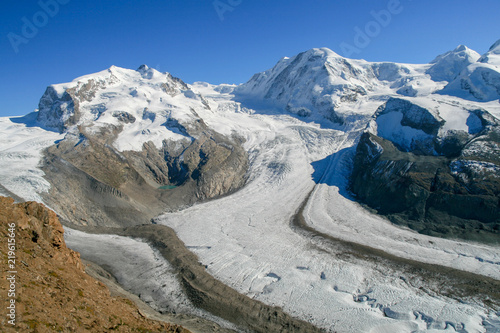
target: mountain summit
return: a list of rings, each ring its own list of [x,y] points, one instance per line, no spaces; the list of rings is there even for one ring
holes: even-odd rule
[[[455,96],[463,98],[484,101],[492,101],[500,98],[500,41],[498,41],[491,46],[490,50],[479,58],[477,62],[472,63],[465,68],[462,72],[441,91],[441,93]]]
[[[456,78],[466,67],[473,63],[477,62],[480,57],[480,55],[476,52],[463,45],[460,45],[452,51],[447,52],[437,57],[431,62],[432,66],[427,70],[427,74],[431,75],[432,79],[436,81],[447,81],[449,82]]]

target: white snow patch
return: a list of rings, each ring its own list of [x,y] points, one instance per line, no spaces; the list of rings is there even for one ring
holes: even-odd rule
[[[11,121],[22,121],[22,117],[6,118],[0,118],[0,183],[10,191],[27,201],[31,200],[41,202],[43,201],[39,194],[48,191],[51,185],[43,178],[44,174],[39,168],[39,163],[42,157],[43,150],[54,144],[58,140],[62,139],[65,135],[45,130],[39,127],[31,127],[23,123]]]
[[[432,140],[432,136],[420,130],[407,126],[400,125],[404,115],[400,112],[389,112],[389,113],[381,115],[377,117],[377,123],[378,135],[397,144],[402,147],[411,151],[412,143],[421,141]]]

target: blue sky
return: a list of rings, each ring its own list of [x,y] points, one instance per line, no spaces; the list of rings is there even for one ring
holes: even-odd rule
[[[327,47],[342,55],[374,61],[390,61],[410,63],[425,63],[463,43],[482,54],[500,37],[500,0],[433,0],[308,0],[141,0],[100,1],[62,0],[3,0],[0,16],[0,116],[23,115],[34,110],[47,85],[55,83],[67,82],[79,76],[99,71],[114,65],[135,69],[144,63],[161,71],[167,71],[189,83],[196,81],[206,81],[212,83],[241,83],[247,81],[253,74],[271,68],[282,56],[291,56],[314,47]],[[360,37],[358,32],[367,30],[371,36]]]

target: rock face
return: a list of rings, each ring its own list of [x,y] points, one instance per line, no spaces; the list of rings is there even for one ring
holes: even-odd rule
[[[380,106],[375,114],[378,135],[395,143],[400,150],[432,154],[435,150],[434,144],[434,140],[440,128],[444,124],[444,120],[436,113],[414,104],[407,100],[396,98],[390,98],[387,102]]]
[[[113,67],[105,71],[80,78],[70,83],[49,87],[41,100],[37,120],[40,125],[65,133],[65,137],[45,152],[43,167],[47,179],[52,185],[50,192],[44,196],[44,201],[57,210],[63,220],[82,225],[123,226],[149,223],[150,219],[166,210],[173,210],[190,205],[197,201],[218,197],[236,190],[244,184],[248,163],[247,152],[241,147],[242,141],[236,137],[226,137],[207,127],[195,110],[210,108],[206,100],[189,89],[185,83],[167,73],[161,73],[142,65],[137,71]]]
[[[13,199],[0,197],[0,219],[2,244],[7,244],[8,223],[15,223],[16,255],[16,323],[14,327],[7,322],[7,317],[3,316],[1,323],[1,332],[81,332],[99,332],[115,330],[119,332],[189,332],[178,326],[146,319],[129,300],[111,297],[106,287],[86,274],[78,253],[67,248],[63,236],[64,231],[55,213],[41,204],[30,202],[15,204]],[[8,284],[7,279],[1,279],[0,284],[4,298],[7,294]],[[1,249],[2,257],[6,256],[5,247]]]
[[[405,225],[420,232],[438,236],[455,237],[496,243],[500,242],[500,134],[499,121],[484,110],[471,110],[466,121],[469,125],[469,131],[452,130],[444,131],[445,121],[431,111],[406,101],[390,100],[381,106],[375,116],[373,127],[363,134],[357,147],[351,179],[351,190],[356,194],[358,199],[382,214],[387,216],[395,223]],[[393,119],[386,119],[390,114]]]

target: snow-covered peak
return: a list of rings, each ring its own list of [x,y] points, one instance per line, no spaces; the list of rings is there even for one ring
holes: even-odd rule
[[[144,79],[155,81],[163,81],[167,80],[171,81],[173,77],[172,77],[170,73],[165,72],[161,72],[153,68],[148,67],[147,65],[143,64],[136,70],[141,76]]]
[[[144,142],[151,141],[160,148],[164,139],[170,139],[175,140],[184,138],[186,133],[175,124],[190,122],[197,117],[195,110],[209,107],[205,99],[191,90],[184,82],[168,73],[162,73],[143,64],[137,71],[113,66],[106,70],[93,74],[80,77],[68,83],[49,86],[40,101],[37,120],[44,128],[51,128],[61,132],[69,131],[76,126],[82,126],[93,131],[103,127],[114,126],[122,129],[115,142],[115,147],[120,150],[140,150]]]
[[[467,50],[471,50],[468,47],[462,44],[461,44],[453,51],[458,52],[465,51]],[[473,51],[472,49],[471,51]]]
[[[364,60],[347,59],[326,48],[316,48],[301,53],[291,58],[283,58],[272,68],[264,72],[256,74],[246,83],[241,85],[234,90],[235,94],[243,99],[253,101],[266,101],[276,107],[301,116],[308,116],[314,114],[318,114],[336,122],[344,122],[342,112],[352,110],[351,105],[365,99],[370,95],[386,95],[397,94],[407,96],[417,96],[430,94],[443,87],[443,83],[433,82],[425,72],[429,65],[414,65],[383,62],[372,63]]]
[[[485,63],[499,67],[500,67],[500,40],[497,41],[497,42],[492,45],[487,53],[482,56],[479,60],[479,62]]]
[[[342,58],[334,52],[326,48],[315,48],[301,53],[291,58],[285,57],[279,60],[277,64],[272,68],[266,71],[256,74],[246,83],[237,88],[237,93],[248,95],[264,95],[270,98],[272,94],[269,90],[273,85],[277,86],[280,80],[284,80],[289,82],[283,82],[290,87],[299,83],[300,79],[308,77],[311,78],[319,76],[327,76],[325,65],[330,59]],[[294,80],[292,82],[286,79]]]
[[[473,63],[477,62],[480,57],[480,55],[476,52],[463,45],[459,45],[458,47],[437,57],[431,62],[432,66],[427,70],[427,74],[429,74],[434,81],[447,81],[449,82],[456,78],[466,67]]]
[[[331,58],[340,58],[342,57],[330,49],[325,47],[321,47],[323,48],[314,48],[304,52],[304,53],[307,58],[314,57],[319,57],[324,59]]]
[[[456,96],[466,99],[484,101],[490,101],[500,99],[500,40],[493,44],[489,51],[478,59],[476,62],[470,64],[452,81],[443,89],[440,93]]]
[[[150,70],[150,67],[145,64],[142,64],[137,70],[137,71],[143,73],[141,72],[146,72]]]
[[[303,116],[308,116],[314,112],[318,112],[329,118],[337,118],[333,113],[336,105],[342,102],[355,101],[361,96],[366,95],[368,90],[372,89],[376,77],[369,65],[365,61],[347,59],[326,48],[316,48],[301,53],[291,58],[283,58],[271,69],[255,75],[246,83],[236,88],[234,93],[243,98],[263,101],[267,101],[277,107],[285,109],[290,112]]]

